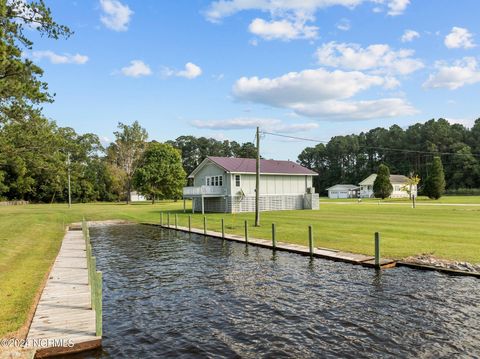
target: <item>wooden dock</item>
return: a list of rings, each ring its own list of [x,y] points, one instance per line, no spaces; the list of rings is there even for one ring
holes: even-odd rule
[[[101,337],[96,336],[96,317],[91,305],[91,289],[89,285],[86,252],[86,243],[81,230],[69,230],[64,237],[62,245],[39,301],[27,336],[26,347],[36,349],[36,358],[72,353],[96,348],[101,346]]]
[[[317,247],[313,249],[313,256],[326,259],[360,265],[367,267],[375,268],[375,256],[370,256],[340,251],[331,249]],[[226,240],[246,243],[244,236],[229,234],[225,234],[223,237],[221,232],[207,230],[205,235],[204,229],[191,228],[191,232],[188,227],[147,223],[144,224],[159,226],[163,228],[176,230],[189,233],[193,233]],[[303,255],[310,256],[310,249],[306,246],[276,241],[275,249],[281,251],[286,251]],[[270,240],[248,237],[248,244],[265,248],[273,249],[272,241]],[[385,269],[395,267],[396,263],[394,260],[386,258],[380,258],[380,268]]]

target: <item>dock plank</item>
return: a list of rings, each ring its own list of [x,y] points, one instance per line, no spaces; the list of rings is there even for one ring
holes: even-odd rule
[[[61,248],[52,269],[36,309],[27,337],[27,343],[25,347],[35,349],[37,353],[36,357],[73,353],[83,349],[91,349],[101,345],[101,337],[96,336],[95,312],[91,307],[91,292],[88,277],[85,240],[81,231],[68,231],[63,240]]]

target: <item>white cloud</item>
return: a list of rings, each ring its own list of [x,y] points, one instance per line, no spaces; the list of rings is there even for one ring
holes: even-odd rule
[[[196,120],[191,122],[191,126],[202,129],[227,130],[250,129],[256,128],[257,126],[265,130],[274,130],[277,132],[289,132],[291,133],[308,131],[319,127],[318,123],[301,123],[287,124],[278,119],[262,118],[230,118],[232,119],[218,120]]]
[[[404,31],[404,33],[401,38],[401,42],[410,42],[414,40],[415,39],[420,37],[420,34],[416,31],[408,29]]]
[[[140,60],[131,60],[130,65],[122,68],[121,71],[122,74],[129,77],[135,77],[135,78],[144,76],[148,76],[152,74],[152,72],[149,66],[142,61]]]
[[[88,56],[84,55],[76,54],[75,55],[69,54],[64,54],[60,55],[55,53],[52,51],[47,50],[45,51],[35,51],[32,53],[33,59],[40,60],[44,58],[48,59],[52,64],[85,64],[89,60]]]
[[[214,22],[218,22],[223,18],[234,14],[238,12],[250,10],[257,10],[269,12],[274,15],[279,15],[287,12],[299,15],[305,14],[312,15],[319,9],[338,5],[350,8],[354,8],[365,0],[310,0],[306,1],[302,0],[219,0],[212,3],[205,13],[208,20]]]
[[[166,77],[176,76],[177,77],[183,77],[189,79],[193,79],[201,75],[202,73],[202,69],[194,63],[189,62],[185,64],[185,69],[183,70],[174,70],[167,67],[165,67],[162,71],[162,75]]]
[[[395,117],[412,115],[419,112],[402,98],[385,98],[383,99],[364,101],[334,101],[336,100],[322,102],[317,104],[310,105],[299,104],[294,109],[298,114],[311,117],[326,118],[330,120],[352,120],[350,119],[363,120],[378,118]]]
[[[267,40],[271,40],[278,39],[286,41],[294,39],[312,39],[317,37],[318,33],[318,27],[306,25],[305,21],[299,20],[291,21],[286,19],[275,21],[277,20],[267,21],[256,17],[249,25],[249,31],[254,34]]]
[[[417,111],[403,99],[393,98],[365,101],[355,101],[350,99],[361,92],[374,87],[382,86],[387,88],[391,86],[390,78],[365,74],[358,71],[352,71],[348,72],[337,70],[330,72],[321,68],[313,70],[306,70],[299,72],[292,72],[276,78],[241,77],[235,84],[233,88],[233,94],[238,99],[293,110],[298,115],[336,120],[337,119],[361,119],[385,117],[393,117],[412,114]]]
[[[115,31],[124,31],[128,30],[128,25],[134,12],[126,5],[117,0],[100,0],[100,5],[104,15],[101,16],[101,22],[108,28]]]
[[[450,33],[444,38],[444,43],[447,48],[462,48],[466,49],[475,47],[476,46],[473,41],[473,35],[465,28],[457,27],[453,27]]]
[[[336,25],[337,29],[338,29],[342,31],[349,31],[351,28],[351,24],[349,20],[345,18],[342,18]]]
[[[475,122],[475,118],[444,118],[451,124],[460,124],[468,128],[472,128],[474,126]]]
[[[410,0],[389,0],[387,3],[388,11],[388,15],[393,16],[397,16],[403,14],[407,7],[410,3]]]
[[[198,66],[193,63],[189,62],[185,65],[185,69],[177,72],[177,76],[182,77],[189,79],[193,79],[201,75],[202,73],[202,69]]]
[[[461,60],[457,60],[451,65],[444,62],[437,62],[435,66],[438,72],[430,75],[423,85],[426,88],[447,88],[451,90],[457,89],[466,85],[473,84],[480,82],[480,70],[476,59],[472,57],[465,57]]]
[[[386,82],[382,77],[366,75],[359,71],[346,72],[338,70],[331,72],[321,68],[313,70],[306,70],[299,72],[291,72],[279,77],[273,79],[253,77],[249,78],[245,77],[240,78],[235,84],[233,90],[234,95],[241,100],[264,103],[274,106],[283,107],[288,107],[300,102],[306,102],[310,103],[318,101],[322,101],[340,98],[348,98],[356,94],[373,86],[381,86]]]
[[[317,49],[316,56],[319,64],[339,68],[355,70],[372,70],[381,73],[399,74],[403,75],[411,73],[424,67],[423,61],[413,58],[414,50],[404,49],[395,51],[385,44],[376,44],[363,48],[357,44],[329,42]]]

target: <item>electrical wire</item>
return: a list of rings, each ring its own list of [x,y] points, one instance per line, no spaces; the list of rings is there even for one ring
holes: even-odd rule
[[[480,157],[480,153],[466,153],[444,152],[422,151],[416,150],[400,149],[384,147],[364,146],[361,145],[360,148],[376,150],[397,152],[410,153],[416,154],[435,155],[444,155],[469,156]],[[325,144],[329,144],[329,141],[324,141],[315,139],[293,136],[264,131],[261,131],[261,133],[274,136],[299,140]]]

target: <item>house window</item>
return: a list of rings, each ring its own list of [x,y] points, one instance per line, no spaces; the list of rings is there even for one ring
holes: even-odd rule
[[[223,186],[223,176],[219,176],[219,186]]]
[[[240,175],[235,175],[235,185],[236,187],[240,187],[241,184],[240,179]]]
[[[206,185],[209,186],[210,186],[210,177],[207,177],[206,180]]]
[[[219,184],[219,180],[218,176],[215,176],[215,186],[218,186]]]

